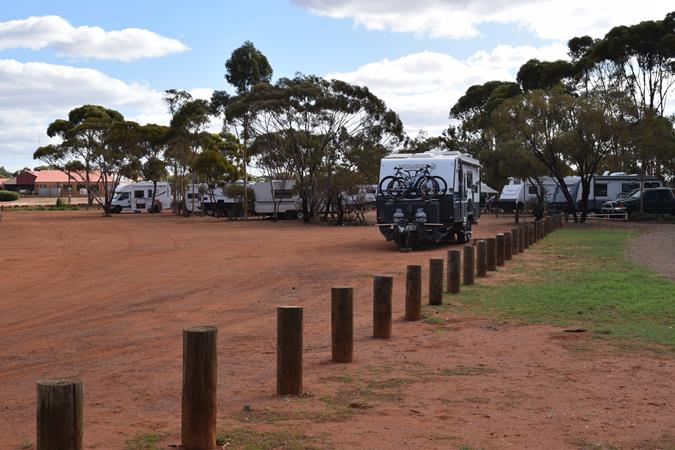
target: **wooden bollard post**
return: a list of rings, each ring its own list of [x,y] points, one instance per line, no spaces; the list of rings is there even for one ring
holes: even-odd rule
[[[564,221],[565,223],[569,223],[569,215],[567,212],[564,214],[565,218]]]
[[[518,227],[518,237],[519,235],[518,242],[518,251],[519,253],[523,253],[525,248],[525,229],[522,225]]]
[[[523,250],[529,248],[530,240],[530,228],[529,223],[525,222],[522,227],[521,229],[523,248]]]
[[[487,271],[496,271],[496,238],[492,237],[487,239]]]
[[[514,222],[515,224],[519,224],[519,212],[517,208],[515,214],[514,218]]]
[[[487,276],[487,242],[484,240],[479,240],[476,242],[477,254],[477,268],[476,277],[483,277]]]
[[[421,319],[421,301],[422,279],[422,268],[418,265],[408,265],[406,275],[405,319],[408,321],[416,321]]]
[[[183,330],[183,372],[182,395],[182,419],[181,436],[182,448],[192,450],[213,449],[216,445],[217,387],[217,328],[212,326],[197,326]]]
[[[37,382],[37,407],[36,450],[80,450],[84,447],[82,443],[83,431],[83,382],[78,379],[54,379],[50,380],[41,380]]]
[[[447,285],[448,287],[447,289],[449,293],[456,294],[460,293],[460,264],[461,252],[458,250],[449,250],[448,253]]]
[[[518,228],[514,228],[511,230],[512,238],[512,256],[515,256],[518,252],[519,242],[519,232]]]
[[[444,259],[430,259],[429,264],[429,289],[428,293],[430,305],[442,305],[443,291],[443,287]]]
[[[303,308],[296,306],[279,306],[277,312],[277,395],[301,395],[303,387],[303,368],[302,364],[303,338]]]
[[[510,261],[512,258],[512,236],[511,232],[505,232],[504,235],[504,248],[505,250],[504,255],[505,261]]]
[[[473,285],[475,281],[475,247],[471,245],[464,245],[463,271],[463,285]]]
[[[505,256],[505,243],[504,234],[496,234],[496,266],[504,266]]]
[[[387,339],[391,338],[392,322],[392,302],[393,280],[393,276],[375,276],[373,283],[373,337],[378,338]]]
[[[332,362],[345,363],[352,362],[353,354],[353,288],[349,287],[335,287],[331,289],[331,314]]]
[[[532,222],[528,224],[528,225],[529,245],[533,245],[535,242],[535,222]]]

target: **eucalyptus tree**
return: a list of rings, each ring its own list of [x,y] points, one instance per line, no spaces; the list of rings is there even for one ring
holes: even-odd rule
[[[460,122],[458,126],[449,128],[446,133],[445,141],[454,147],[476,156],[484,165],[483,178],[488,184],[496,186],[504,184],[507,177],[515,174],[510,171],[506,162],[511,160],[510,150],[512,146],[506,145],[506,141],[498,134],[495,122],[494,113],[503,102],[522,93],[520,86],[516,82],[498,81],[490,81],[480,85],[474,85],[469,87],[466,92],[453,106],[450,111],[450,119]]]
[[[168,145],[170,135],[170,131],[169,127],[155,124],[146,124],[139,129],[139,145],[144,161],[140,169],[144,179],[153,182],[153,193],[151,205],[153,205],[152,212],[155,212],[154,208],[158,181],[165,179],[168,175],[167,164],[164,158]]]
[[[548,93],[541,90],[535,90],[505,101],[496,112],[495,117],[502,134],[522,144],[525,149],[544,166],[560,187],[571,211],[575,211],[575,202],[563,178],[571,173],[570,169],[567,163],[564,147],[561,143],[561,138],[566,131],[565,114],[573,97],[559,89],[555,88]],[[576,212],[574,212],[575,222],[577,219]]]
[[[123,176],[129,173],[132,168],[138,164],[138,124],[126,121],[120,112],[96,105],[85,105],[69,111],[68,119],[57,119],[48,126],[47,134],[51,137],[60,137],[62,142],[38,148],[34,153],[34,157],[62,170],[66,170],[68,164],[73,165],[73,161],[79,161],[88,195],[88,206],[97,201],[104,209],[105,213],[109,215],[109,207],[115,190]],[[96,170],[99,178],[92,182],[91,175]],[[98,192],[99,184],[104,192]]]
[[[317,188],[317,182],[320,175],[334,171],[336,165],[345,158],[342,144],[359,142],[363,145],[392,147],[401,143],[403,139],[403,127],[398,115],[386,107],[385,103],[365,87],[356,86],[339,80],[328,80],[315,76],[298,75],[294,78],[282,78],[274,85],[262,83],[255,86],[250,93],[240,96],[229,103],[226,113],[226,121],[240,116],[246,111],[250,112],[249,129],[254,138],[264,136],[273,137],[280,142],[274,147],[289,164],[297,180],[299,193],[302,199],[304,220],[310,221],[317,207],[321,194]]]
[[[629,124],[620,135],[623,139],[617,142],[612,151],[614,159],[618,160],[624,170],[637,170],[644,177],[647,172],[664,177],[673,176],[668,170],[672,165],[672,156],[660,146],[648,145],[654,132],[672,131],[672,120],[665,117],[669,96],[675,83],[675,12],[671,12],[661,20],[644,21],[634,25],[613,27],[602,39],[593,39],[587,36],[575,37],[569,41],[570,56],[579,69],[586,92],[595,95],[599,92],[621,91],[630,100],[624,103],[624,121]],[[666,122],[671,122],[669,130]],[[667,134],[664,142],[669,142]],[[644,189],[644,181],[639,184]]]
[[[57,119],[48,126],[47,133],[49,137],[57,137],[62,140],[59,144],[40,147],[34,154],[34,159],[39,159],[51,165],[62,169],[65,163],[74,159],[80,160],[84,168],[84,182],[87,190],[88,206],[92,205],[94,200],[98,200],[96,190],[96,184],[92,182],[91,177],[92,171],[96,168],[94,161],[103,149],[113,124],[125,121],[123,116],[119,112],[96,105],[85,105],[69,111],[68,119]]]
[[[195,100],[188,100],[180,104],[173,115],[170,124],[168,147],[165,153],[168,159],[173,165],[175,169],[176,185],[176,193],[182,199],[183,213],[187,213],[183,196],[185,191],[185,179],[189,172],[195,159],[202,149],[203,140],[202,136],[209,124],[210,116],[210,104],[207,100],[199,99]],[[190,173],[191,184],[195,184],[195,175]]]
[[[243,161],[244,197],[244,217],[246,220],[248,213],[248,175],[247,166],[249,162],[249,143],[252,138],[249,123],[252,119],[252,112],[246,108],[240,108],[245,104],[241,98],[247,98],[252,89],[260,83],[269,83],[273,74],[273,70],[265,55],[255,47],[251,41],[245,41],[240,47],[234,50],[225,64],[226,72],[225,77],[229,84],[235,87],[236,95],[231,97],[226,91],[214,91],[211,100],[211,106],[212,114],[226,117],[224,121],[224,130],[232,129],[241,143],[241,157]],[[226,113],[228,106],[232,101],[237,101],[239,105],[236,115]]]

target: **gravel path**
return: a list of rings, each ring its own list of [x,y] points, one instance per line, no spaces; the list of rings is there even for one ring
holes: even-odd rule
[[[640,235],[629,243],[626,254],[629,259],[647,267],[670,278],[675,281],[675,224],[643,224],[639,226],[640,231]]]

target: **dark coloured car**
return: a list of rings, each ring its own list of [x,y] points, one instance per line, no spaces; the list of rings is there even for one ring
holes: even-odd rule
[[[675,194],[671,188],[652,188],[652,189],[643,189],[644,199],[643,211],[648,214],[671,215],[675,215]],[[638,190],[619,202],[619,206],[624,207],[629,215],[636,212],[640,211],[640,191]]]

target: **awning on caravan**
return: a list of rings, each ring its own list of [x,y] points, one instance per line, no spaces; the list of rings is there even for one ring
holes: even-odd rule
[[[481,183],[481,193],[484,194],[496,194],[499,192],[494,189],[490,187],[486,184],[482,182]]]

